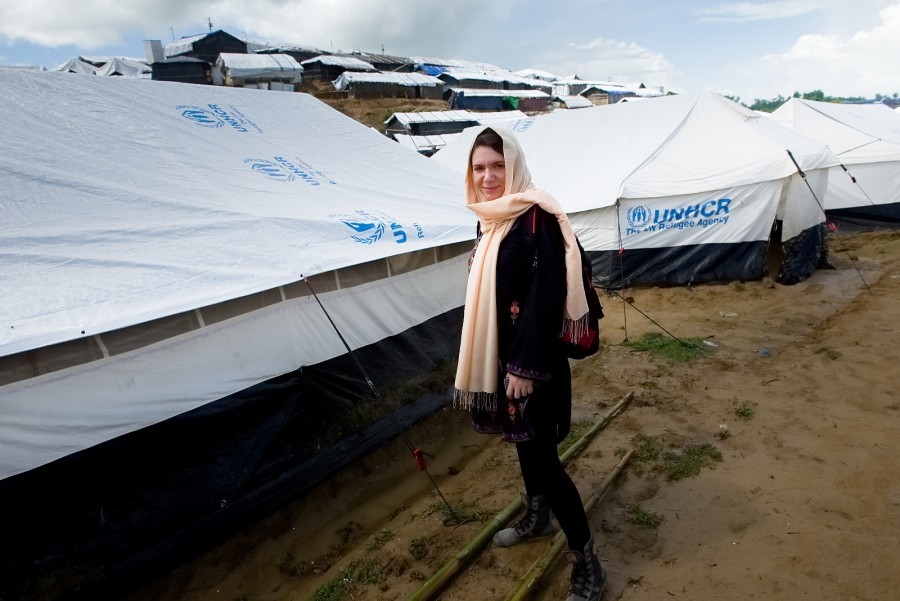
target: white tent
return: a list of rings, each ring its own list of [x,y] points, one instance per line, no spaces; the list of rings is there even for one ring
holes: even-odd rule
[[[116,76],[121,77],[150,79],[152,75],[152,68],[144,62],[139,60],[124,58],[112,57],[100,67],[96,69],[96,75],[105,76]]]
[[[293,449],[320,437],[317,423],[365,392],[364,380],[347,359],[347,349],[311,292],[315,291],[349,346],[377,363],[373,372],[398,379],[423,372],[450,358],[464,298],[467,252],[474,237],[474,219],[461,205],[459,175],[406,149],[307,95],[116,78],[70,77],[59,73],[0,70],[0,112],[8,116],[0,146],[0,296],[0,505],[16,515],[17,526],[3,533],[14,562],[55,560],[85,544],[96,550],[102,537],[116,559],[186,527],[249,498],[256,504],[316,483],[308,474],[298,483],[303,457]],[[93,516],[102,506],[107,517],[102,525]],[[374,444],[363,438],[354,448]]]
[[[668,282],[673,283],[757,278],[763,274],[770,231],[776,219],[784,219],[784,241],[804,234],[818,249],[823,213],[817,201],[827,186],[825,169],[837,163],[831,153],[822,145],[768,121],[717,94],[708,91],[696,96],[671,96],[639,102],[566,111],[506,124],[520,139],[536,184],[554,194],[567,212],[585,248],[594,255],[596,277],[607,286]],[[463,171],[474,128],[439,150],[432,159]],[[788,282],[807,276],[817,261],[817,250],[811,250],[801,273],[787,278]],[[799,171],[787,151],[792,153],[807,177],[805,182],[791,180]]]
[[[73,58],[51,69],[53,71],[57,71],[69,73],[88,74],[92,75],[96,73],[96,68],[94,65],[79,58]]]
[[[864,218],[895,221],[900,219],[900,117],[884,104],[838,104],[792,98],[771,114],[773,120],[826,145],[834,152],[841,164],[830,170],[828,193],[823,200],[825,208],[831,216],[853,219]]]

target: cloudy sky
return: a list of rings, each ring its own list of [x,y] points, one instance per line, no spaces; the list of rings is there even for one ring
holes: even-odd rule
[[[459,0],[448,2],[425,0],[78,0],[0,0],[0,65],[41,65],[51,68],[79,55],[144,57],[143,39],[171,40],[209,31],[209,25],[250,41],[303,44],[331,51],[361,50],[408,56],[463,58],[491,63],[513,70],[529,68],[603,81],[639,81],[680,93],[708,88],[741,98],[745,103],[819,89],[834,96],[866,96],[900,93],[900,0],[779,0],[734,2],[710,0]]]

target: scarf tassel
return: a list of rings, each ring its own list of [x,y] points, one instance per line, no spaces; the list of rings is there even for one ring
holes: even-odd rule
[[[577,341],[586,336],[589,330],[589,314],[587,313],[579,318],[574,320],[567,318],[564,319],[563,330],[561,337],[567,338],[568,340]]]
[[[492,411],[497,411],[497,393],[481,391],[471,391],[454,389],[453,398],[453,407],[469,410],[474,409]]]

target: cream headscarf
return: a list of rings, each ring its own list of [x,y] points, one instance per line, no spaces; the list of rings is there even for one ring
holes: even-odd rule
[[[465,182],[466,204],[478,217],[482,233],[475,252],[468,279],[460,348],[454,395],[454,405],[495,408],[498,379],[498,334],[496,308],[496,267],[500,244],[512,227],[516,218],[524,213],[534,204],[557,217],[564,239],[567,291],[564,315],[564,328],[576,331],[585,326],[588,308],[583,292],[581,260],[574,233],[565,212],[551,195],[534,187],[519,143],[511,133],[499,128],[493,130],[502,138],[506,172],[506,183],[503,197],[488,202],[475,186],[471,164],[471,148]]]

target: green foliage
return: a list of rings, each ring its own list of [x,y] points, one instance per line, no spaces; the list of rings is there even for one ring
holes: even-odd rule
[[[367,549],[371,551],[381,548],[389,541],[395,537],[396,533],[390,530],[384,529],[374,535],[372,541],[367,545]]]
[[[421,538],[415,538],[410,542],[409,551],[412,557],[417,560],[423,560],[427,555],[432,541],[430,537],[425,537]]]
[[[736,416],[745,420],[750,420],[754,415],[754,410],[752,406],[746,403],[743,403],[735,409]]]
[[[335,579],[321,586],[312,597],[312,601],[340,601],[353,596],[354,589],[360,584],[378,584],[381,580],[381,576],[373,560],[357,560],[342,569]]]
[[[664,517],[656,513],[645,510],[636,504],[631,507],[625,518],[628,522],[643,528],[652,529],[656,529],[661,523]]]
[[[680,480],[687,477],[698,475],[702,467],[712,467],[714,463],[722,461],[722,456],[719,450],[709,442],[696,445],[690,445],[678,452],[668,451],[664,457],[664,470],[667,480]]]
[[[578,421],[571,424],[570,432],[563,441],[558,444],[558,452],[560,455],[564,453],[575,443],[594,425],[589,421]]]
[[[813,90],[813,91],[802,93],[795,91],[792,95],[793,98],[798,98],[816,101],[838,103],[862,103],[871,102],[871,99],[857,96],[849,97],[830,96],[825,94],[822,90]],[[769,100],[763,99],[755,99],[753,103],[748,106],[751,110],[756,110],[764,112],[772,112],[778,108],[789,99],[779,95],[777,97]],[[876,94],[874,100],[879,102],[889,98],[887,95]],[[897,98],[898,94],[894,93],[890,98]],[[736,102],[740,102],[739,98],[730,98]]]
[[[691,361],[708,352],[711,348],[704,344],[699,337],[683,339],[676,339],[670,336],[664,336],[660,333],[652,332],[645,335],[635,341],[625,341],[622,345],[637,351],[647,351],[654,355],[665,359],[671,363],[683,363]]]

